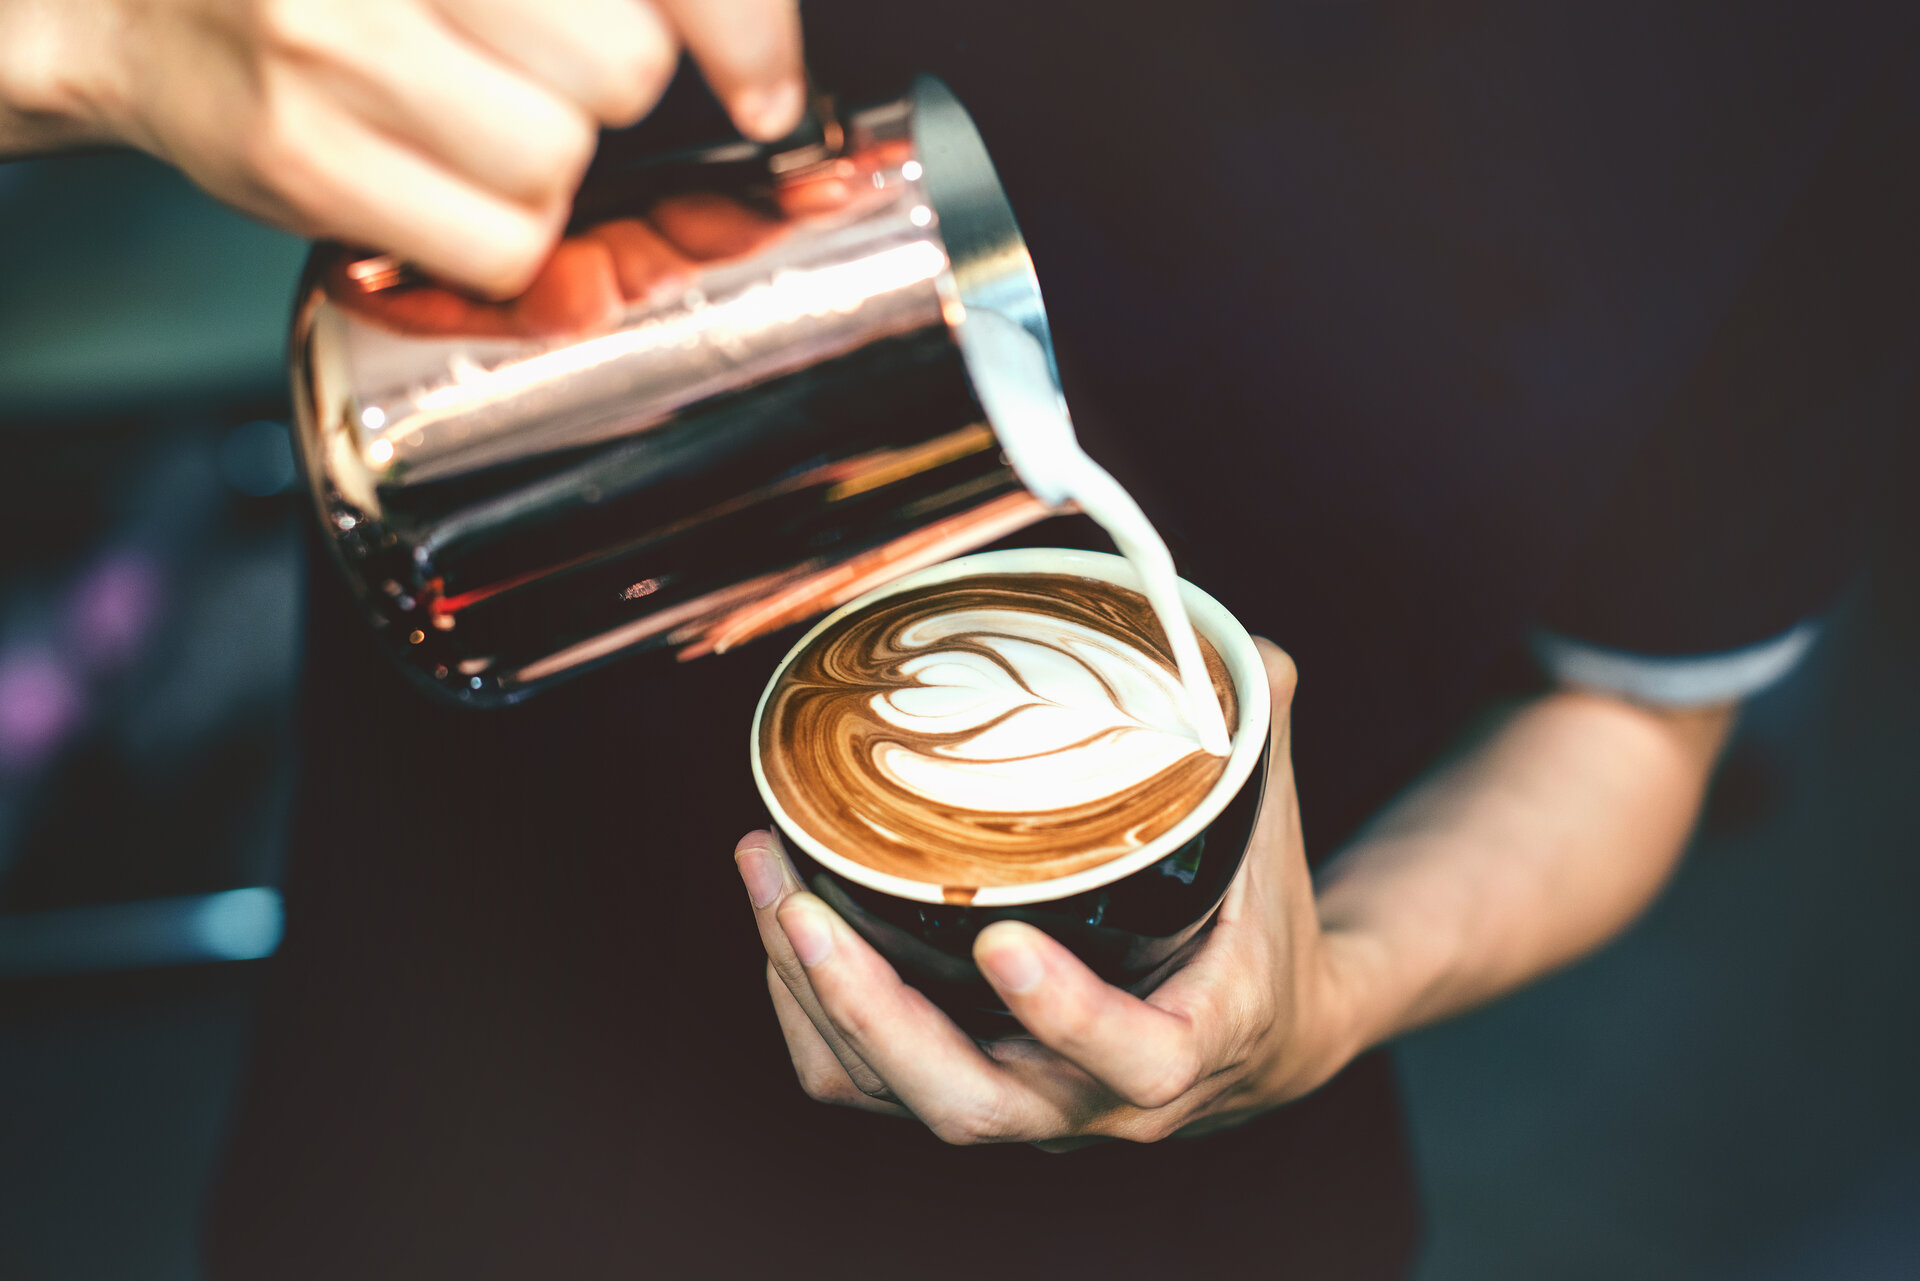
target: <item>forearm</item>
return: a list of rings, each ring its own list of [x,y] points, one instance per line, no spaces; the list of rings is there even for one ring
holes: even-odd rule
[[[1615,936],[1642,911],[1669,878],[1695,822],[1717,756],[1733,719],[1732,707],[1667,713],[1584,692],[1556,692],[1521,706],[1480,743],[1397,799],[1319,878],[1318,902],[1327,945],[1340,973],[1355,1048],[1363,1048],[1485,1002],[1584,954]]]

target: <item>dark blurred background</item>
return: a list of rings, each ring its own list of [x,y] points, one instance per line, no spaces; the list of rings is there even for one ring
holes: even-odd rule
[[[224,212],[156,162],[102,154],[0,166],[0,771],[0,1279],[194,1278],[198,1204],[241,1072],[261,971],[279,936],[278,875],[292,779],[290,705],[299,652],[300,512],[284,419],[283,325],[304,246]],[[1599,957],[1490,1010],[1411,1039],[1400,1055],[1431,1220],[1424,1281],[1638,1278],[1863,1281],[1920,1276],[1920,1042],[1914,987],[1920,975],[1920,807],[1920,516],[1903,504],[1886,514],[1874,554],[1807,667],[1751,707],[1680,880],[1632,934]],[[1910,438],[1895,495],[1920,475]]]

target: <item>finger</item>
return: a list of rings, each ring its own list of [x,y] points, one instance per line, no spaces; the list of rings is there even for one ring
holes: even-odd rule
[[[655,205],[648,215],[652,223],[671,246],[687,258],[698,263],[731,258],[749,253],[780,233],[783,224],[727,196],[709,191],[672,197]]]
[[[535,205],[571,197],[598,140],[594,120],[583,108],[478,47],[427,11],[405,4],[375,6],[375,30],[317,34],[307,39],[339,44],[309,64],[316,79],[339,101],[376,128],[414,146],[451,171],[508,198]]]
[[[1271,730],[1273,744],[1277,748],[1290,740],[1290,713],[1298,682],[1297,668],[1291,656],[1277,645],[1263,637],[1253,637],[1254,643],[1262,658],[1269,687],[1273,713]]]
[[[845,208],[859,196],[872,194],[875,189],[869,184],[856,184],[851,180],[831,172],[783,182],[773,194],[783,213],[789,218],[801,218],[834,212]]]
[[[1265,792],[1254,835],[1254,843],[1222,906],[1220,917],[1222,923],[1238,923],[1251,902],[1259,904],[1263,912],[1308,911],[1312,905],[1311,875],[1306,863],[1299,802],[1291,758],[1291,708],[1297,690],[1298,672],[1291,656],[1270,641],[1256,636],[1255,644],[1263,660],[1271,698],[1270,752]]]
[[[801,1087],[810,1098],[820,1102],[896,1116],[908,1116],[906,1109],[893,1102],[872,1096],[858,1087],[770,963],[767,968],[768,989]]]
[[[660,10],[646,0],[573,0],[560,4],[528,4],[521,0],[431,0],[450,24],[500,59],[523,70],[553,92],[581,106],[601,122],[617,128],[632,124],[653,108],[675,74],[679,42]]]
[[[525,291],[510,304],[517,332],[540,337],[578,336],[612,329],[622,314],[624,302],[609,251],[603,242],[582,237],[571,237],[560,244]]]
[[[973,950],[977,964],[1017,1018],[1035,1038],[1133,1106],[1149,1109],[1162,1108],[1180,1099],[1213,1072],[1228,1066],[1223,1029],[1187,1012],[1166,1009],[1107,984],[1056,941],[1032,926],[1004,920],[982,931]]]
[[[996,1065],[972,1040],[916,990],[901,981],[894,969],[817,897],[802,892],[786,898],[777,915],[823,1011],[848,1046],[884,1080],[901,1103],[946,1142],[960,1144],[1054,1139],[1078,1132],[1080,1120],[1069,1093],[1049,1094]]]
[[[511,337],[516,333],[505,308],[478,301],[466,294],[424,282],[409,284],[406,288],[366,291],[348,273],[349,262],[337,261],[330,270],[329,293],[341,306],[393,331],[420,336],[462,335],[466,336]]]
[[[806,105],[797,0],[661,0],[661,4],[719,100],[725,105],[742,134],[767,142],[784,136],[797,126]]]
[[[311,231],[394,254],[436,277],[494,297],[510,296],[526,286],[549,252],[558,232],[563,209],[532,210],[481,188],[379,132],[306,86],[283,92],[247,142],[251,174]]]
[[[602,224],[585,234],[607,246],[623,299],[629,303],[655,303],[684,292],[694,281],[698,268],[653,229],[637,219],[626,218]]]
[[[1270,762],[1261,808],[1248,848],[1199,951],[1152,993],[1150,1004],[1200,1025],[1219,1028],[1223,1038],[1213,1055],[1231,1061],[1243,1056],[1274,1016],[1274,1000],[1285,983],[1292,947],[1317,928],[1315,899],[1307,861],[1291,761],[1291,706],[1297,685],[1297,671],[1289,655],[1262,637],[1257,639],[1271,693]]]
[[[755,910],[756,923],[771,967],[860,1091],[879,1100],[894,1100],[886,1082],[846,1042],[821,1007],[806,974],[775,916],[782,904],[803,888],[775,833],[763,830],[747,834],[736,846],[735,861]]]

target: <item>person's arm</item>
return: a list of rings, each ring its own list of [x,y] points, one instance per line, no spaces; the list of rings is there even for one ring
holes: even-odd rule
[[[1318,894],[1308,873],[1290,759],[1291,661],[1267,646],[1275,741],[1267,795],[1248,855],[1204,947],[1144,1001],[1105,984],[1038,929],[1005,921],[982,932],[974,956],[1032,1037],[977,1045],[914,991],[817,897],[804,892],[770,834],[749,834],[735,852],[770,960],[770,990],[803,1088],[821,1101],[913,1115],[951,1143],[1025,1141],[1066,1148],[1097,1135],[1147,1141],[1234,1124],[1314,1090],[1357,1054],[1399,1033],[1520,985],[1593,948],[1626,927],[1668,877],[1695,819],[1733,710],[1653,711],[1604,695],[1560,691],[1531,702],[1392,806],[1327,870]]]
[[[331,237],[396,254],[446,281],[500,298],[520,292],[552,250],[601,126],[629,125],[650,110],[674,74],[682,46],[690,51],[744,133],[774,139],[794,127],[804,108],[797,0],[84,0],[0,0],[0,158],[90,144],[134,145],[176,165],[211,194],[253,216],[303,235]]]
[[[1376,1044],[1524,985],[1609,941],[1635,919],[1670,878],[1699,812],[1710,775],[1734,718],[1733,706],[1680,710],[1640,706],[1606,694],[1561,690],[1523,704],[1469,749],[1421,781],[1378,818],[1319,875],[1319,918],[1352,994],[1356,1044]]]

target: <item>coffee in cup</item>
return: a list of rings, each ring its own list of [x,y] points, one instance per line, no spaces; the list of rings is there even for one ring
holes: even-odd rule
[[[942,886],[947,901],[969,901],[981,887],[1027,884],[1088,870],[1141,848],[1195,808],[1225,770],[1226,759],[1205,753],[1189,714],[1177,667],[1150,604],[1140,592],[1102,579],[1063,573],[999,573],[955,578],[892,594],[837,619],[787,664],[769,694],[758,732],[761,768],[789,819],[815,839],[874,871]],[[1236,697],[1218,653],[1202,638],[1214,695],[1232,723]]]
[[[1009,1031],[1010,1020],[971,962],[972,938],[994,919],[1024,919],[1054,935],[1110,982],[1140,990],[1150,987],[1210,920],[1245,851],[1264,780],[1270,706],[1262,660],[1245,631],[1222,606],[1189,584],[1179,585],[1233,740],[1226,757],[1203,751],[1172,655],[1132,565],[1117,556],[1055,549],[1021,549],[971,556],[912,574],[842,608],[803,637],[777,669],[756,713],[751,750],[756,781],[803,879],[929,996],[973,1031]]]

